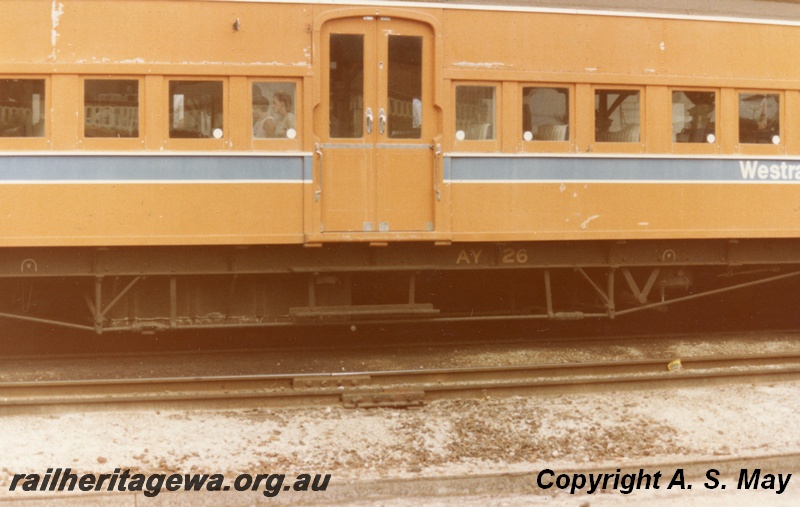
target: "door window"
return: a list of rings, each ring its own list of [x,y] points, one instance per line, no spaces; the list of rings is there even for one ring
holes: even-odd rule
[[[422,37],[390,35],[388,39],[388,57],[389,61],[388,76],[388,134],[391,139],[420,139],[422,123],[422,61],[423,41]]]
[[[329,129],[331,138],[363,138],[364,96],[364,86],[363,82],[364,68],[364,37],[360,34],[330,34],[330,90],[329,94],[330,120]]]

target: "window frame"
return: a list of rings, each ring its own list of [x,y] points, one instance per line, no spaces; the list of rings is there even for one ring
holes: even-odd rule
[[[44,81],[44,108],[46,112],[44,122],[44,135],[39,137],[0,137],[0,150],[6,151],[17,150],[42,150],[49,149],[52,145],[52,112],[52,81],[50,75],[22,75],[11,74],[2,76],[2,80],[27,80]]]
[[[724,123],[720,120],[725,117],[723,113],[723,106],[722,91],[717,88],[697,88],[676,86],[669,88],[669,110],[670,112],[669,121],[670,143],[672,152],[678,154],[717,154],[721,152]],[[672,97],[674,92],[688,92],[707,92],[715,94],[715,108],[714,113],[716,118],[715,123],[715,143],[679,143],[672,139]]]
[[[261,151],[298,151],[302,149],[303,129],[303,80],[299,78],[272,76],[267,77],[250,77],[247,81],[246,103],[247,111],[247,135],[252,150]],[[252,93],[253,85],[257,83],[291,83],[295,85],[295,94],[293,107],[295,119],[295,129],[297,133],[295,139],[283,138],[256,138],[252,135],[253,115],[252,102],[253,98]]]
[[[590,117],[591,130],[590,133],[591,138],[590,149],[595,152],[606,153],[643,153],[646,151],[647,139],[647,101],[646,86],[640,86],[618,85],[612,84],[604,84],[600,85],[592,85],[591,90],[591,95],[592,105]],[[639,142],[598,141],[596,134],[597,130],[595,109],[596,97],[598,91],[635,91],[639,93]]]
[[[567,112],[568,116],[567,129],[568,135],[567,139],[563,141],[536,140],[526,141],[524,138],[525,131],[524,124],[520,124],[520,131],[517,138],[522,143],[522,152],[550,152],[563,153],[572,151],[575,145],[576,119],[576,85],[571,83],[544,83],[540,82],[532,83],[524,82],[519,84],[519,90],[520,97],[519,108],[517,112],[518,118],[521,117],[524,109],[525,88],[532,88],[566,89],[568,93],[568,103]]]
[[[82,147],[90,149],[144,149],[145,145],[145,81],[143,76],[128,75],[98,76],[85,75],[80,78],[80,106],[78,110],[79,134]],[[85,93],[86,81],[138,81],[138,137],[117,138],[113,137],[86,137],[85,132]]]
[[[731,91],[733,91],[733,102],[735,109],[735,120],[733,128],[735,131],[735,144],[737,153],[752,155],[781,155],[786,154],[787,147],[786,130],[786,90],[755,89],[757,88],[736,88]],[[766,143],[745,143],[741,142],[741,134],[739,126],[740,112],[740,100],[739,98],[741,94],[753,94],[778,95],[779,99],[778,116],[779,114],[779,128],[778,135],[780,138],[780,143],[776,144]]]
[[[179,151],[219,151],[227,149],[231,136],[231,132],[234,127],[231,117],[230,108],[230,76],[176,76],[164,76],[162,99],[164,117],[162,121],[164,137],[163,142],[164,149]],[[223,134],[221,138],[176,138],[170,137],[170,119],[172,107],[170,92],[170,83],[179,81],[196,82],[222,82],[222,102]]]
[[[501,152],[501,144],[503,113],[503,105],[502,101],[503,83],[499,81],[460,81],[452,83],[452,108],[453,114],[450,126],[451,130],[450,137],[454,151],[495,152]],[[494,127],[494,135],[492,139],[479,140],[469,139],[459,140],[456,135],[458,130],[457,93],[457,87],[490,87],[494,89],[495,112]]]

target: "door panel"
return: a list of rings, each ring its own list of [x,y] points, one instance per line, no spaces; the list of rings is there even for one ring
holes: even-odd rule
[[[326,76],[324,93],[330,107],[324,113],[325,124],[321,129],[321,167],[319,172],[321,179],[321,222],[323,231],[350,232],[364,231],[374,221],[373,170],[374,163],[373,134],[366,132],[366,104],[375,102],[375,91],[372,85],[376,79],[373,66],[367,65],[375,52],[374,27],[360,19],[348,19],[329,24],[323,34],[324,40],[328,41],[326,48]]]
[[[376,168],[377,218],[380,230],[393,231],[432,231],[434,227],[434,176],[433,139],[436,134],[433,128],[437,125],[433,103],[433,39],[429,27],[405,20],[382,20],[378,21],[379,75],[379,108],[387,112],[387,127],[377,146]]]
[[[324,115],[327,124],[315,126],[321,140],[322,164],[321,226],[322,232],[419,232],[435,230],[434,159],[433,140],[438,134],[439,122],[434,104],[433,57],[433,32],[427,25],[406,20],[366,17],[331,21],[323,27],[322,35],[325,48],[323,95],[331,102]]]
[[[400,145],[379,145],[377,152],[377,191],[378,229],[383,232],[396,231],[434,231],[433,219],[434,205],[433,178],[432,171],[426,170],[434,164],[434,151],[427,145],[415,145],[413,149]]]
[[[326,232],[355,232],[372,230],[374,201],[373,194],[370,190],[374,155],[369,145],[351,146],[330,144],[324,148],[323,163],[324,176],[322,197],[323,207],[322,223]]]

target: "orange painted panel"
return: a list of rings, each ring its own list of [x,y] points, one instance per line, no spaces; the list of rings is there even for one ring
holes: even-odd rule
[[[769,80],[798,79],[798,68],[788,63],[797,61],[800,56],[800,30],[796,27],[733,23],[718,23],[707,21],[672,21],[664,24],[665,47],[663,54],[667,74],[744,79]]]
[[[448,38],[444,48],[445,69],[480,72],[485,80],[498,71],[535,73],[541,79],[548,81],[564,78],[581,82],[632,84],[659,79],[699,85],[729,85],[734,81],[751,80],[758,83],[800,79],[797,66],[789,64],[800,59],[800,30],[792,26],[710,20],[667,19],[631,16],[554,13],[521,13],[444,10],[443,23]]]
[[[366,230],[377,230],[374,221],[374,199],[372,177],[372,170],[374,154],[370,146],[353,144],[348,148],[323,148],[322,187],[321,201],[322,205],[322,227],[325,232],[360,232]]]
[[[0,184],[0,214],[4,219],[0,224],[0,241],[5,246],[90,246],[295,243],[302,242],[302,183],[160,184],[104,184]]]
[[[798,188],[796,184],[714,184],[564,183],[451,183],[453,239],[518,240],[525,239],[532,240],[690,238],[800,237],[800,227],[796,212]]]
[[[434,164],[433,150],[421,144],[421,149],[378,149],[377,194],[378,225],[388,231],[434,231],[434,178],[432,169]]]
[[[476,11],[448,11],[444,11],[445,29],[448,34],[448,42],[445,46],[445,67],[466,70],[545,71],[549,73],[567,72],[596,73],[642,74],[647,69],[658,69],[662,58],[659,46],[663,36],[661,21],[637,18],[620,18],[581,16],[562,14],[535,14]]]
[[[67,1],[3,0],[0,28],[0,61],[12,61],[16,63],[35,63],[39,62],[113,64],[193,64],[228,63],[235,60],[238,64],[285,65],[311,65],[310,5],[266,4],[236,2],[132,1]],[[238,19],[239,29],[233,29]]]
[[[10,0],[4,0],[0,6],[0,61],[5,62],[36,62],[41,63],[48,62],[54,54],[52,31],[54,19],[58,19],[58,8],[48,1]]]

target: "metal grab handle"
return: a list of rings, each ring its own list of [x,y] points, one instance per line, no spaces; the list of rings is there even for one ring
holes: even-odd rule
[[[437,201],[441,201],[441,193],[439,189],[439,172],[440,174],[439,165],[439,160],[441,153],[441,144],[436,144],[435,147],[433,145],[430,147],[434,148],[435,153],[435,171],[434,188],[437,200]]]
[[[367,134],[371,134],[373,129],[373,114],[371,108],[367,108],[366,113],[366,130]]]
[[[382,107],[379,111],[379,132],[380,134],[384,134],[386,127],[387,123],[387,119],[385,111]]]
[[[315,151],[317,155],[318,153],[319,159],[319,169],[318,188],[315,194],[315,201],[319,202],[322,191],[323,169],[323,155],[320,144],[316,142],[315,147]]]

